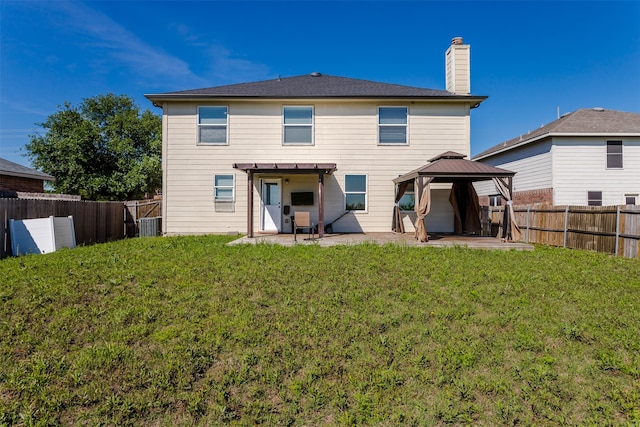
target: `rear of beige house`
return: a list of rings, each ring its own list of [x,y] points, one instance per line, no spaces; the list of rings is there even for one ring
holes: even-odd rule
[[[469,95],[469,47],[456,38],[445,54],[447,86],[451,91],[418,88],[324,75],[320,73],[265,81],[145,96],[163,111],[163,234],[248,233],[251,226],[255,232],[292,232],[292,217],[296,211],[308,211],[316,225],[322,217],[324,226],[331,224],[333,232],[386,232],[391,230],[394,202],[394,178],[423,165],[427,160],[447,151],[470,154],[470,112],[487,97]],[[448,201],[450,185],[442,184],[433,187],[431,211],[426,219],[432,232],[453,232],[452,209]],[[408,210],[403,213],[405,225],[411,229],[414,213]]]

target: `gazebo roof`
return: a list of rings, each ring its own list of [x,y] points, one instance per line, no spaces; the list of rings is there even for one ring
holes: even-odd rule
[[[450,151],[448,151],[433,158],[425,165],[394,179],[393,182],[397,184],[403,182],[412,180],[419,176],[433,177],[433,182],[441,182],[478,181],[489,180],[495,177],[513,177],[515,172],[468,160],[465,159],[466,155]]]

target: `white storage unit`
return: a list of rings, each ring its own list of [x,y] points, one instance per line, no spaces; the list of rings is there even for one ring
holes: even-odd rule
[[[21,220],[10,219],[10,233],[12,252],[14,256],[29,254],[42,254],[56,251],[64,247],[74,248],[76,245],[74,225],[72,216],[64,217],[57,217],[51,216],[47,218],[41,218]]]

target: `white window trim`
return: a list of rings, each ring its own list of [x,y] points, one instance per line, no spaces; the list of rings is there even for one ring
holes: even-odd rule
[[[606,140],[605,143],[605,165],[607,170],[620,170],[624,169],[624,142],[621,140]],[[621,166],[619,167],[611,167],[610,168],[608,158],[609,160],[609,154],[608,149],[610,141],[612,144],[613,142],[620,143],[621,151],[620,156],[621,162]]]
[[[348,173],[344,175],[344,201],[343,206],[346,212],[346,199],[347,194],[361,194],[361,192],[347,192],[346,188],[346,184],[347,176],[365,176],[366,183],[365,192],[364,191],[365,197],[365,210],[351,210],[347,211],[355,214],[364,213],[368,213],[369,203],[368,205],[369,185],[369,181],[368,174],[364,173]]]
[[[197,141],[197,145],[202,146],[229,146],[229,105],[202,105],[197,107],[197,136],[196,134]],[[216,125],[200,124],[200,109],[209,107],[225,107],[227,112],[226,117],[226,122],[225,126],[226,130],[225,141],[224,143],[214,142],[200,142],[200,128],[210,126],[222,126],[220,125]]]
[[[381,146],[409,146],[409,130],[410,114],[410,110],[408,106],[398,105],[379,105],[377,108],[377,144]],[[398,124],[380,124],[380,108],[402,108],[406,109],[406,121],[405,125],[404,125],[406,129],[405,134],[405,139],[406,139],[404,143],[382,143],[380,140],[380,127],[391,126],[402,126]]]
[[[214,189],[213,192],[213,196],[214,202],[220,203],[221,202],[235,202],[235,191],[236,177],[234,173],[215,173],[213,176],[213,185]],[[216,185],[216,176],[231,176],[233,181],[231,186]],[[231,188],[232,192],[232,196],[231,199],[217,198],[216,193],[218,188],[225,189]]]
[[[623,204],[627,205],[626,200],[628,198],[634,198],[635,202],[633,205],[638,205],[639,200],[638,197],[639,196],[638,193],[625,193],[623,199]]]
[[[282,146],[315,146],[315,109],[313,105],[282,105]],[[311,108],[311,124],[285,124],[285,108]],[[285,142],[285,127],[307,127],[311,126],[311,143],[303,142]]]

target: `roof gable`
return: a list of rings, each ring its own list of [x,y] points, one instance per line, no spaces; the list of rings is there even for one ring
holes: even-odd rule
[[[447,91],[422,88],[357,79],[313,73],[312,74],[253,82],[157,94],[144,95],[151,100],[174,100],[196,98],[321,98],[329,97],[347,98],[422,98],[471,99],[480,102],[487,97],[469,95],[465,96],[457,95]]]
[[[515,147],[524,145],[544,137],[560,134],[575,135],[630,134],[640,135],[640,114],[613,110],[607,110],[599,108],[580,109],[572,113],[564,115],[558,119],[524,135],[506,141],[496,145],[474,156],[473,160],[490,156],[499,152],[507,151]]]

